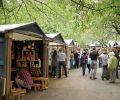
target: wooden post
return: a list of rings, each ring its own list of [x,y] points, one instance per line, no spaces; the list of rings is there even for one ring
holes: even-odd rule
[[[6,33],[5,35],[6,41],[5,54],[5,61],[6,75],[6,89],[5,96],[5,100],[9,100],[10,98],[10,87],[11,73],[11,57],[12,43],[12,36],[11,38],[12,34],[13,33]]]
[[[43,41],[43,75],[44,77],[48,77],[48,41],[44,40]]]

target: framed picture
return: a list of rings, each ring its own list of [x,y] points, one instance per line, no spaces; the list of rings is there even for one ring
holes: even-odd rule
[[[35,61],[31,61],[31,67],[34,67],[39,68],[40,66],[40,64],[38,60],[33,60]]]

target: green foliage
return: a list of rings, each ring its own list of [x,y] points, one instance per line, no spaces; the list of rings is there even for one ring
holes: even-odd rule
[[[35,21],[38,23],[45,33],[53,33],[58,32],[62,34],[64,38],[71,38],[80,43],[80,45],[84,46],[88,44],[92,41],[100,40],[101,44],[104,39],[106,40],[104,43],[110,39],[119,40],[120,40],[120,36],[118,35],[116,39],[116,34],[120,34],[120,5],[120,1],[118,0],[2,0],[2,2],[0,6],[0,24],[19,23],[23,23],[28,22]],[[5,2],[8,1],[10,2]],[[99,2],[94,2],[97,1]]]

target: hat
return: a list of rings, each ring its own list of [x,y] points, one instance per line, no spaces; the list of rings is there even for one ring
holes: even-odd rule
[[[116,54],[113,52],[109,52],[109,56],[114,56]]]

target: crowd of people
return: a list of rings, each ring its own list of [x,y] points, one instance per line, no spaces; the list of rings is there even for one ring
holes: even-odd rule
[[[115,82],[115,78],[118,78],[118,73],[119,59],[119,55],[118,51],[114,51],[110,50],[109,52],[105,51],[101,53],[100,53],[94,48],[89,52],[84,50],[82,53],[82,54],[80,58],[80,64],[82,68],[83,77],[85,74],[85,70],[87,66],[88,68],[88,70],[90,75],[90,79],[94,79],[93,80],[97,79],[96,75],[97,69],[98,64],[99,66],[98,61],[99,59],[101,62],[102,70],[101,79],[104,80],[106,78],[108,81],[110,78],[110,83],[114,83]]]
[[[100,54],[100,52],[99,54],[95,48],[92,49],[92,50],[88,52],[88,50],[83,50],[81,54],[81,55],[77,52],[71,52],[70,59],[70,69],[79,68],[79,64],[82,71],[82,75],[85,76],[86,72],[86,67],[88,68],[88,72],[91,80],[93,80],[97,79],[96,74],[97,73],[98,59],[101,59],[101,63],[102,69],[101,78],[102,80],[106,79],[111,81],[108,82],[113,83],[115,83],[115,79],[119,77],[118,75],[118,71],[117,69],[119,65],[119,54],[118,52],[110,51],[109,52],[105,51]],[[68,75],[67,70],[66,64],[67,66],[67,57],[64,51],[65,50],[60,49],[59,52],[55,50],[54,50],[52,54],[52,58],[51,67],[52,67],[51,76],[55,78],[61,78],[61,74],[62,72],[61,68],[63,67],[64,74],[67,79]],[[29,90],[30,90],[33,84],[33,82],[32,78],[30,74],[25,68],[21,68],[15,77],[15,82],[18,88],[19,87],[25,88]],[[57,69],[59,70],[57,76]]]
[[[97,71],[97,66],[100,64],[98,64],[100,61],[102,68],[101,78],[102,80],[107,79],[107,80],[110,79],[110,83],[114,83],[115,82],[115,78],[118,78],[118,71],[117,69],[119,65],[119,53],[117,51],[115,52],[111,50],[109,52],[105,51],[101,53],[100,53],[95,49],[97,48],[92,48],[92,50],[85,49],[80,53],[76,51],[71,51],[70,57],[69,62],[70,60],[70,69],[80,68],[79,67],[82,69],[82,75],[84,76],[86,73],[86,68],[88,68],[88,72],[91,80],[93,80],[97,79],[96,75]],[[61,51],[63,50],[61,48],[57,54],[57,52],[55,49],[52,55],[52,65],[51,63],[52,69],[52,76],[54,77],[58,76],[56,75],[57,73],[57,67],[59,71],[58,79],[59,78],[61,78],[61,68],[62,66],[65,74],[65,78],[66,77],[68,76],[67,71],[66,63],[67,65],[66,59],[68,60],[66,56],[65,52]],[[98,61],[99,59],[99,62]]]

